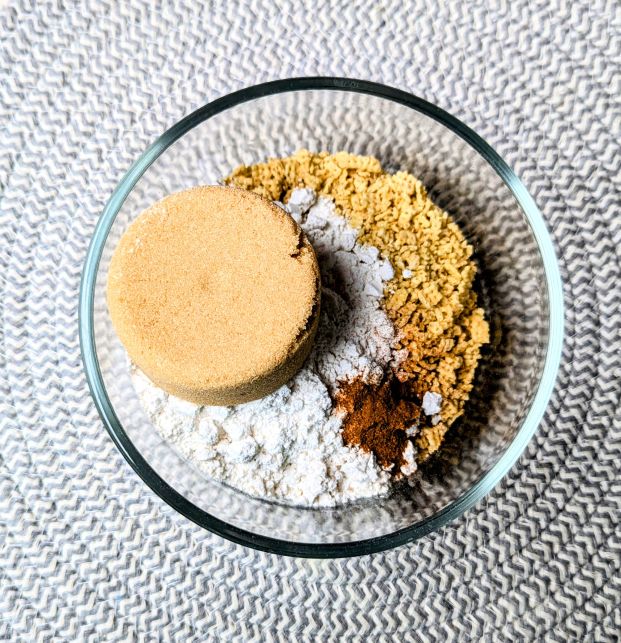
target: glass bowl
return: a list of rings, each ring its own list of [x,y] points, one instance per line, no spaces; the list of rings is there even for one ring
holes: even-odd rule
[[[552,390],[560,358],[563,330],[563,310],[561,281],[553,247],[540,212],[518,178],[489,145],[456,118],[412,94],[370,82],[338,78],[299,78],[262,84],[227,95],[200,108],[167,131],[135,162],[113,193],[97,225],[84,266],[79,303],[82,354],[89,385],[103,422],[125,458],[152,490],[183,515],[207,529],[240,544],[280,554],[313,557],[353,556],[384,550],[421,537],[463,514],[497,484],[518,458],[539,424]],[[112,328],[104,298],[110,257],[124,229],[144,208],[165,195],[193,185],[216,183],[235,167],[293,153],[302,148],[317,151],[345,151],[378,157],[387,170],[405,169],[421,179],[434,200],[457,220],[474,248],[479,267],[478,292],[490,322],[492,342],[483,355],[465,416],[452,427],[441,451],[424,466],[414,486],[402,485],[390,496],[332,509],[312,509],[283,506],[253,498],[206,478],[184,460],[159,435],[144,415],[132,386],[125,353]]]

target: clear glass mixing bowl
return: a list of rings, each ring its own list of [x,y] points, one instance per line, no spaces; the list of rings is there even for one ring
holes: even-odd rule
[[[368,82],[335,78],[300,78],[263,84],[230,94],[204,106],[169,129],[136,161],[113,193],[98,223],[85,261],[80,298],[80,333],[85,370],[93,396],[104,423],[121,452],[144,481],[173,508],[205,528],[241,544],[281,554],[315,557],[352,556],[390,548],[423,536],[462,514],[495,486],[521,454],[542,417],[554,383],[562,346],[563,314],[561,283],[554,251],[539,210],[514,173],[482,138],[446,112],[405,92]],[[125,354],[113,331],[105,301],[106,278],[111,254],[128,223],[147,206],[167,194],[197,184],[215,183],[237,166],[289,155],[301,148],[375,155],[388,170],[405,169],[421,179],[434,200],[457,220],[474,247],[480,272],[477,288],[491,324],[492,343],[485,351],[465,417],[449,431],[444,449],[424,468],[416,486],[399,488],[391,497],[371,500],[340,508],[320,510],[282,506],[250,497],[208,479],[183,460],[159,435],[144,415],[131,384]]]

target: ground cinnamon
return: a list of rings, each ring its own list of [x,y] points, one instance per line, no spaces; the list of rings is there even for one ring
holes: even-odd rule
[[[403,457],[409,438],[408,433],[413,434],[417,431],[421,416],[420,404],[408,398],[408,389],[395,378],[389,377],[379,385],[366,383],[360,378],[343,384],[336,395],[337,412],[344,415],[342,432],[345,442],[351,445],[359,445],[367,451],[373,452],[379,464],[394,474],[398,473],[402,464],[405,464]]]

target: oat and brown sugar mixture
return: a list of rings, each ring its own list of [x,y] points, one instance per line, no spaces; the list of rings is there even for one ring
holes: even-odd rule
[[[386,173],[377,159],[340,152],[333,154],[302,151],[292,156],[237,168],[226,180],[227,184],[254,191],[273,200],[287,202],[292,189],[305,186],[333,199],[338,209],[359,232],[359,240],[376,246],[393,265],[396,276],[386,285],[384,307],[399,332],[398,349],[405,349],[405,355],[393,376],[402,384],[389,390],[405,392],[407,400],[421,400],[427,391],[442,395],[442,417],[421,414],[416,440],[418,459],[422,461],[438,449],[448,428],[461,415],[473,385],[473,380],[482,345],[489,341],[489,328],[472,287],[477,268],[472,259],[473,251],[457,225],[447,213],[433,203],[420,181],[406,172]],[[402,419],[381,425],[374,421],[371,428],[363,428],[356,433],[376,441],[379,428],[384,425],[386,442],[402,449],[404,428]],[[388,461],[388,453],[368,445],[362,444],[384,462]],[[351,431],[343,437],[350,443],[355,442],[357,434]],[[387,406],[403,409],[398,399]],[[397,469],[400,461],[400,453],[394,460]]]

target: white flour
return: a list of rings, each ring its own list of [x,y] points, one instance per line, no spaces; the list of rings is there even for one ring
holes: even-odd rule
[[[341,420],[335,416],[331,396],[340,381],[362,375],[368,382],[379,379],[391,362],[399,357],[394,355],[395,330],[380,304],[385,282],[394,275],[390,263],[380,258],[376,248],[356,243],[356,231],[335,211],[333,202],[325,197],[317,200],[312,189],[298,189],[293,192],[286,207],[305,230],[316,251],[322,275],[322,303],[320,322],[313,350],[304,366],[288,384],[260,400],[232,407],[201,407],[170,396],[156,387],[140,371],[133,372],[133,382],[146,413],[164,438],[173,443],[183,456],[209,476],[253,495],[298,505],[328,506],[385,493],[390,489],[390,476],[378,467],[373,456],[359,448],[344,445],[340,432]]]

